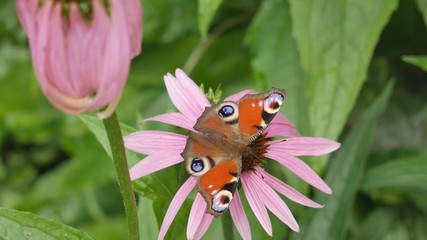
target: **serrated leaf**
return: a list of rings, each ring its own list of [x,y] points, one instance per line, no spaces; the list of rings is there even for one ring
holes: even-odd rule
[[[271,87],[284,88],[287,94],[286,106],[284,108],[284,112],[289,119],[294,122],[299,130],[304,134],[309,135],[308,110],[306,91],[306,77],[300,64],[300,60],[295,41],[291,34],[291,22],[289,5],[287,1],[277,0],[272,0],[268,1],[263,1],[262,5],[251,25],[245,39],[251,50],[252,58],[251,62],[255,80],[266,90]]]
[[[427,56],[403,56],[402,59],[404,61],[411,64],[416,66],[423,70],[423,71],[427,72]]]
[[[351,212],[351,208],[362,179],[367,155],[374,136],[374,132],[376,124],[386,107],[393,88],[393,83],[389,83],[378,98],[369,108],[362,119],[350,132],[335,156],[331,161],[330,166],[327,172],[325,179],[333,191],[332,196],[320,195],[316,195],[315,201],[326,204],[324,209],[310,209],[304,220],[299,234],[293,234],[294,239],[315,239],[320,240],[325,239],[343,239],[345,228]]]
[[[221,4],[223,0],[198,0],[198,14],[199,30],[202,37],[203,38],[205,38],[208,32],[209,26],[217,10]]]
[[[27,239],[38,240],[46,240],[53,239],[51,240],[64,239],[76,239],[80,240],[91,239],[88,235],[80,231],[56,221],[43,218],[28,212],[21,212],[16,210],[4,208],[0,208],[0,239],[27,240]]]
[[[364,191],[370,191],[383,188],[416,188],[427,189],[426,185],[427,179],[427,155],[423,154],[416,156],[411,156],[390,160],[380,165],[369,169],[366,173],[361,186]]]
[[[295,0],[290,0],[293,31],[301,57],[302,65],[308,76],[308,98],[311,129],[314,136],[320,136],[333,139],[337,139],[354,104],[362,85],[366,78],[367,69],[376,44],[382,31],[393,11],[397,8],[398,0],[381,0],[377,1],[365,0],[350,0],[346,1],[332,0],[309,0],[305,1]]]

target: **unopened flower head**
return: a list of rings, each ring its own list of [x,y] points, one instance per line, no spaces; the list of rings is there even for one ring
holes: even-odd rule
[[[77,114],[91,110],[98,110],[107,107],[101,117],[107,116],[115,109],[128,75],[131,59],[141,51],[142,31],[142,11],[139,0],[113,0],[105,1],[101,0],[83,1],[80,5],[79,1],[31,0],[17,0],[18,16],[28,36],[34,68],[42,90],[53,105],[65,112],[71,114]]]

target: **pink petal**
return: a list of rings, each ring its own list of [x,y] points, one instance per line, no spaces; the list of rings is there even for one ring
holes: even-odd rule
[[[261,175],[266,183],[275,190],[279,192],[291,200],[305,206],[316,208],[321,208],[324,206],[319,204],[308,198],[293,188],[266,172],[262,169],[262,168],[258,167],[256,169]]]
[[[203,217],[201,222],[194,236],[194,240],[198,240],[205,234],[212,222],[212,221],[214,218],[213,216],[207,213],[202,215],[204,216]]]
[[[193,122],[195,123],[197,119],[210,104],[206,97],[195,83],[181,70],[177,68],[176,73],[176,78],[168,73],[164,78],[164,79],[168,93],[173,103],[180,112],[186,116]]]
[[[138,131],[130,134],[124,137],[124,141],[126,148],[130,149],[136,152],[144,154],[155,154],[166,150],[172,152],[182,152],[185,146],[188,137],[183,135],[169,132],[157,131],[146,130],[144,131]]]
[[[186,116],[182,114],[177,112],[172,112],[174,113],[167,113],[159,115],[149,118],[145,119],[145,121],[154,121],[161,122],[177,126],[192,131],[194,131],[193,126],[194,128],[195,123],[194,119],[190,119]]]
[[[248,173],[249,172],[245,172],[241,174],[241,178],[240,178],[242,185],[243,189],[245,193],[250,206],[258,220],[268,235],[272,236],[272,229],[271,222],[266,209],[263,202],[260,198],[259,193],[254,189],[256,189],[251,180],[250,174],[254,174],[252,172]]]
[[[274,160],[280,163],[289,169],[295,174],[303,180],[323,192],[331,195],[332,191],[326,183],[303,161],[295,157],[290,155],[284,154],[280,152],[269,150],[265,155],[265,156]]]
[[[168,167],[175,164],[182,162],[183,160],[179,152],[166,150],[165,151],[154,154],[148,156],[143,159],[130,169],[130,174],[131,180],[134,180]]]
[[[36,29],[33,36],[29,36],[32,40],[30,39],[32,57],[34,68],[42,90],[53,105],[65,112],[73,114],[79,113],[86,109],[90,106],[91,102],[86,99],[81,99],[71,96],[70,86],[68,82],[68,72],[66,58],[66,53],[64,49],[65,40],[63,34],[63,29],[60,4],[53,5],[53,1],[46,1],[39,9],[36,18]]]
[[[271,210],[279,219],[287,225],[293,230],[297,232],[299,231],[299,226],[288,207],[287,206],[276,192],[269,186],[259,177],[253,173],[249,173],[246,177],[252,185],[259,196],[267,208]]]
[[[240,99],[244,96],[248,94],[251,94],[256,93],[254,91],[249,89],[250,90],[244,90],[235,94],[232,95],[224,99],[224,101],[230,101],[238,103]]]
[[[279,112],[274,118],[271,123],[266,129],[267,137],[283,136],[290,137],[299,137],[300,135],[293,124],[281,113]]]
[[[236,191],[234,195],[233,200],[230,206],[230,212],[237,229],[244,240],[251,240],[251,232],[249,223],[246,215],[242,205],[238,191]]]
[[[38,6],[38,0],[17,0],[17,6],[16,6],[19,19],[28,36],[30,41],[34,36],[36,29],[35,18]]]
[[[318,156],[326,154],[336,150],[340,147],[340,143],[334,141],[329,139],[324,138],[310,137],[292,137],[282,140],[272,141],[269,147],[270,151],[282,152],[294,156]]]
[[[55,37],[56,41],[51,42],[56,42],[62,45],[57,47],[59,52],[66,51],[64,62],[68,63],[60,67],[57,64],[59,57],[53,56],[50,63],[54,66],[53,70],[56,71],[56,75],[59,76],[64,75],[64,77],[56,78],[55,81],[63,83],[58,88],[68,93],[69,95],[77,97],[83,97],[92,95],[95,91],[94,86],[84,78],[84,66],[87,65],[86,58],[86,41],[85,36],[88,32],[88,26],[81,17],[77,2],[71,2],[69,9],[69,20],[66,31],[60,33],[60,35]],[[63,24],[60,20],[59,26],[62,30]],[[104,14],[104,18],[108,19],[108,15]],[[61,14],[61,8],[59,12]],[[65,39],[61,39],[64,37],[65,35]]]
[[[177,192],[171,202],[164,218],[163,221],[159,234],[158,239],[160,240],[164,238],[172,222],[180,208],[183,203],[190,193],[194,188],[197,182],[198,178],[197,178],[190,176]]]
[[[294,128],[291,127],[287,125],[281,124],[273,123],[268,126],[268,127],[265,131],[267,135],[266,136],[267,138],[272,137],[295,137],[300,136],[299,132]]]
[[[96,7],[93,12],[92,22],[89,26],[85,24],[79,24],[79,22],[73,21],[71,22],[72,32],[74,32],[73,37],[78,38],[70,41],[78,41],[80,37],[80,44],[76,45],[81,49],[77,50],[81,53],[81,72],[82,78],[80,81],[84,82],[87,87],[91,86],[91,91],[95,92],[100,87],[100,83],[104,81],[107,77],[103,72],[104,70],[105,61],[99,59],[103,59],[106,52],[106,47],[108,42],[109,36],[112,26],[110,19],[102,5],[97,1],[95,1]]]
[[[187,238],[189,239],[193,239],[195,235],[195,234],[198,229],[203,217],[206,213],[206,209],[207,205],[206,202],[202,196],[198,193],[192,206],[189,217],[189,220],[187,224]]]
[[[46,55],[44,69],[47,78],[46,80],[56,88],[67,95],[78,97],[73,90],[70,77],[70,71],[75,69],[69,69],[69,65],[71,65],[69,59],[69,55],[66,49],[67,44],[65,36],[63,29],[62,12],[61,4],[56,4],[52,12],[49,24],[50,28],[46,45],[45,50]]]
[[[125,12],[127,24],[128,29],[127,30],[129,37],[130,44],[131,48],[131,54],[132,58],[139,54],[141,52],[142,32],[143,27],[142,20],[142,9],[140,0],[128,0],[123,2],[123,7]]]
[[[118,97],[121,93],[124,85],[127,79],[130,66],[130,62],[131,56],[128,36],[127,33],[127,23],[125,20],[126,16],[124,14],[121,1],[110,1],[111,17],[109,33],[106,39],[104,39],[105,43],[105,50],[101,59],[99,60],[102,64],[102,68],[97,79],[98,86],[97,86],[95,99],[91,109],[95,110],[105,106]],[[105,11],[103,6],[101,0],[95,0],[93,3],[94,12],[101,8],[103,9],[98,11]]]

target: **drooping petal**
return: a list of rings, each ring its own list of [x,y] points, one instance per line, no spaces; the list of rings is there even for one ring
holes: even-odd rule
[[[248,90],[244,90],[235,94],[232,95],[224,99],[224,101],[230,101],[238,103],[240,99],[244,96],[248,94],[252,94],[255,93],[253,90],[249,89]]]
[[[286,167],[303,180],[323,192],[331,195],[332,191],[328,185],[303,161],[293,156],[279,152],[269,150],[265,155],[265,156],[274,160],[280,163]]]
[[[190,119],[186,116],[182,114],[177,112],[172,112],[174,113],[167,113],[148,118],[143,121],[154,121],[161,122],[173,125],[192,131],[194,131],[193,126],[194,126],[196,122],[195,123],[194,119]]]
[[[165,236],[172,222],[180,208],[183,203],[187,197],[194,188],[196,184],[198,179],[194,177],[190,176],[177,192],[172,200],[170,205],[169,206],[165,216],[159,233],[158,240],[162,240]]]
[[[70,83],[70,70],[75,70],[69,68],[69,55],[66,49],[67,44],[67,40],[64,33],[64,28],[62,20],[62,8],[60,4],[55,4],[52,9],[51,16],[48,23],[45,23],[51,28],[46,32],[47,38],[44,47],[45,58],[43,60],[43,70],[46,77],[45,81],[50,82],[48,83],[56,88],[54,89],[59,89],[65,94],[74,97],[82,97],[76,95],[72,88],[73,84]],[[46,9],[50,3],[46,3]],[[45,89],[45,91],[49,91],[49,89]]]
[[[306,197],[295,189],[286,184],[280,180],[271,175],[258,166],[256,170],[263,178],[264,182],[265,182],[271,187],[275,190],[279,192],[291,200],[300,204],[306,206],[314,208],[322,208],[323,206]]]
[[[177,68],[176,73],[176,78],[168,73],[164,78],[164,79],[168,93],[172,101],[176,108],[190,120],[195,123],[197,119],[210,104],[206,97],[195,83],[181,70]]]
[[[167,150],[153,154],[148,156],[143,159],[130,169],[130,176],[131,180],[134,180],[140,178],[149,174],[160,170],[181,162],[183,161],[182,156],[181,158],[180,152],[172,151]]]
[[[292,137],[283,140],[279,140],[270,142],[269,150],[273,151],[282,152],[290,155],[297,156],[318,156],[326,154],[336,150],[340,147],[339,143],[330,139],[313,137]]]
[[[270,124],[265,131],[267,133],[267,137],[285,136],[286,137],[299,137],[300,135],[293,124],[281,113],[280,112],[276,114],[276,115]]]
[[[230,211],[233,221],[235,224],[237,229],[244,240],[252,240],[251,235],[250,226],[246,215],[242,205],[238,191],[237,190],[234,194],[233,200],[230,206]]]
[[[179,134],[168,132],[148,130],[143,131],[138,131],[130,134],[124,137],[124,141],[126,148],[130,149],[136,152],[144,154],[154,154],[166,151],[171,152],[182,152],[186,144],[187,136]]]
[[[92,102],[87,98],[81,98],[70,95],[70,90],[69,85],[66,80],[68,77],[68,71],[66,57],[66,52],[64,49],[64,41],[61,8],[60,4],[54,4],[53,1],[46,1],[37,11],[35,32],[33,36],[29,35],[31,51],[34,68],[42,90],[53,105],[65,112],[72,114],[80,113],[88,108]]]
[[[246,178],[252,185],[262,201],[268,209],[269,209],[283,222],[287,225],[293,230],[297,232],[299,231],[299,226],[290,210],[287,206],[275,191],[263,181],[260,177],[255,174],[251,173],[252,174],[247,174]]]
[[[194,240],[199,240],[205,234],[212,222],[212,221],[214,218],[211,214],[205,213],[203,216],[202,220],[194,236]]]
[[[143,14],[140,0],[128,0],[126,1],[121,1],[125,12],[128,30],[129,40],[131,48],[131,54],[132,58],[139,54],[141,51],[142,36],[142,32],[143,24],[142,26]]]
[[[29,36],[30,44],[32,46],[31,41],[34,37],[36,29],[36,24],[35,19],[37,11],[38,5],[38,0],[17,0],[17,6],[16,6],[19,19],[23,27]]]
[[[118,1],[110,1],[111,17],[109,32],[107,38],[104,40],[106,45],[103,54],[102,59],[98,60],[102,62],[102,68],[99,76],[97,79],[97,90],[93,105],[91,107],[92,111],[105,106],[118,96],[119,96],[127,79],[130,66],[130,62],[131,56],[127,28],[126,16],[124,15],[122,3]],[[102,4],[101,0],[95,0],[93,3],[94,12],[99,6],[105,13],[105,10]]]
[[[54,57],[52,61],[58,76],[64,75],[62,77],[55,80],[63,85],[58,87],[62,89],[72,96],[81,97],[91,96],[96,90],[95,86],[92,84],[93,79],[88,79],[87,72],[85,71],[92,71],[92,69],[88,69],[88,62],[86,62],[90,57],[86,55],[89,50],[88,42],[89,43],[87,38],[90,33],[90,28],[82,18],[79,11],[79,7],[77,2],[71,2],[69,8],[69,19],[65,33],[61,33],[60,36],[56,36],[57,42],[62,43],[65,41],[60,39],[64,36],[66,37],[64,46],[56,48],[61,51],[66,51],[66,63],[62,67],[57,66],[58,57]],[[106,22],[108,22],[108,17],[105,11],[100,11]],[[92,65],[91,67],[97,70],[97,66]],[[62,23],[59,24],[62,28]],[[100,56],[98,54],[98,61]]]
[[[243,172],[241,175],[240,179],[242,184],[243,189],[245,193],[250,206],[261,225],[267,233],[268,235],[272,236],[272,227],[271,222],[266,209],[263,202],[260,198],[257,191],[255,191],[256,188],[251,180],[250,174],[254,174],[253,173]]]
[[[207,205],[205,200],[204,199],[201,195],[202,194],[197,194],[192,206],[190,213],[189,218],[187,225],[187,238],[190,239],[194,239],[195,234],[203,218],[203,215],[207,214],[206,213],[206,209]]]

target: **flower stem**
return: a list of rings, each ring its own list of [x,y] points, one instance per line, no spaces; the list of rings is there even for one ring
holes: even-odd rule
[[[233,225],[234,225],[233,221],[231,217],[230,211],[229,209],[226,213],[221,216],[222,227],[223,229],[224,239],[229,240],[234,240],[234,236]]]
[[[120,127],[116,113],[114,112],[111,116],[103,120],[112,153],[113,160],[117,177],[120,190],[122,196],[127,220],[128,228],[129,239],[134,240],[139,240],[139,236],[138,219],[136,202],[130,178],[127,160],[124,145],[123,139]]]

